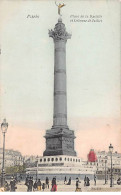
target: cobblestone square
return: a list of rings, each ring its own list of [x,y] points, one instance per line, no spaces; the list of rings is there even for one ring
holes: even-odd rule
[[[90,186],[86,187],[84,187],[84,183],[85,182],[81,181],[81,188],[82,192],[121,192],[121,186],[119,185],[115,185],[111,188],[109,183],[105,185],[103,181],[98,180],[96,186],[95,186],[93,181],[90,182]],[[73,180],[71,185],[65,185],[63,181],[57,181],[57,191],[60,192],[75,192],[76,187],[75,183],[77,182]],[[27,192],[27,187],[23,181],[17,184],[17,188],[16,192]],[[47,187],[44,191],[45,192],[50,192],[51,190],[51,184],[48,190]],[[46,181],[42,181],[42,183],[44,182]],[[43,191],[42,189],[41,192],[43,192]],[[37,192],[39,191],[34,191]]]

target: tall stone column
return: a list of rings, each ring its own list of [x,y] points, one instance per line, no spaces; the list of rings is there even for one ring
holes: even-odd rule
[[[53,125],[51,129],[46,131],[46,136],[45,134],[46,142],[46,149],[43,154],[44,156],[59,155],[65,155],[76,156],[76,153],[74,149],[74,141],[75,137],[74,135],[74,131],[69,129],[67,125],[67,100],[66,79],[66,45],[67,39],[68,39],[72,38],[70,34],[66,32],[65,24],[62,23],[62,19],[60,18],[59,17],[58,22],[55,26],[54,30],[49,30],[49,36],[53,38],[54,44],[54,104],[53,121]]]
[[[62,19],[60,18],[59,17],[58,22],[55,26],[54,31],[53,30],[49,31],[49,36],[53,38],[54,42],[54,106],[53,123],[53,127],[58,126],[67,126],[67,100],[66,81],[66,45],[67,39],[71,38],[71,35],[66,32],[65,26],[62,22]]]

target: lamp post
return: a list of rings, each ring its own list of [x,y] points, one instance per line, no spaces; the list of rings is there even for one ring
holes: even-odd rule
[[[107,184],[107,170],[106,169],[107,157],[105,157],[105,184]]]
[[[37,159],[36,164],[37,162],[36,167],[37,165],[36,174],[36,180],[38,180],[38,156],[37,154],[36,161]]]
[[[112,187],[112,175],[113,177],[112,172],[112,156],[113,148],[112,144],[110,144],[109,149],[110,154],[111,158],[111,174],[110,183],[110,187]]]
[[[3,187],[5,182],[5,172],[4,168],[6,167],[4,167],[5,161],[5,133],[7,132],[8,124],[6,121],[6,119],[4,119],[1,125],[1,129],[3,134],[3,160],[2,167],[1,180],[1,187]]]

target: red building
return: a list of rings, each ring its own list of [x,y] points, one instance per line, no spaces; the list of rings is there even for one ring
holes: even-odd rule
[[[96,162],[97,161],[97,157],[94,151],[94,149],[91,149],[88,155],[88,162]]]

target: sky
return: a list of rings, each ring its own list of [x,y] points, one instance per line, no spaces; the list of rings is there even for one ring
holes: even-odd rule
[[[88,151],[92,148],[99,151],[104,150],[108,151],[109,144],[112,143],[115,151],[121,152],[120,106],[120,10],[119,1],[95,1],[80,1],[64,1],[66,6],[62,8],[62,18],[63,22],[66,26],[67,32],[72,33],[72,37],[67,41],[66,52],[67,80],[67,96],[68,124],[69,128],[74,130],[76,135],[75,146],[78,156],[86,159]],[[6,136],[6,148],[18,150],[24,155],[42,155],[45,148],[45,140],[44,136],[46,130],[52,128],[53,116],[53,103],[54,61],[54,47],[53,40],[48,35],[48,29],[53,29],[58,19],[57,8],[54,1],[28,0],[10,0],[2,0],[0,3],[0,45],[1,49],[0,64],[0,124],[5,117],[9,124],[8,130]],[[71,19],[83,15],[89,18],[99,17],[103,22],[72,22]],[[2,147],[2,133],[0,133],[0,147]],[[37,15],[37,18],[31,18],[32,15]]]

